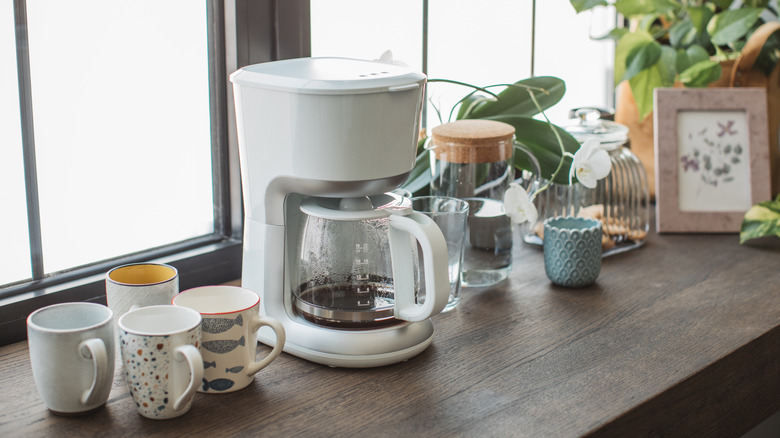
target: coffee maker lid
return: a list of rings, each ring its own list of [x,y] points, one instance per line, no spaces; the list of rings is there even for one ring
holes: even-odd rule
[[[230,80],[235,84],[259,88],[307,94],[358,94],[384,92],[403,91],[422,87],[426,79],[425,75],[404,66],[380,62],[345,58],[299,58],[256,64],[244,67],[230,75]]]

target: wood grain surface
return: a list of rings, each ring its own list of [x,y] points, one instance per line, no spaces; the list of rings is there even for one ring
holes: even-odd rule
[[[531,436],[738,436],[780,409],[780,239],[767,239],[740,246],[736,235],[658,235],[651,231],[647,245],[637,250],[606,258],[597,285],[583,289],[556,288],[545,277],[541,250],[516,242],[511,279],[491,288],[464,290],[459,308],[434,318],[436,334],[432,347],[406,362],[374,369],[338,369],[312,363],[284,354],[256,376],[254,384],[238,392],[221,395],[197,394],[189,414],[167,421],[148,420],[138,415],[119,371],[106,408],[76,419],[54,416],[44,407],[33,383],[25,341],[0,348],[0,437],[72,436],[265,436],[269,437],[398,436],[450,437]],[[268,348],[261,345],[257,349],[264,355]]]

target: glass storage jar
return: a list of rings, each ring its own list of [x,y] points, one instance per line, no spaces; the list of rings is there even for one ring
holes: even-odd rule
[[[502,200],[504,193],[514,178],[513,155],[515,127],[501,122],[485,120],[460,120],[436,126],[432,130],[432,135],[426,147],[430,151],[433,177],[431,181],[431,194],[437,196],[446,196],[460,198],[472,198],[476,197]]]
[[[600,119],[599,110],[588,108],[578,109],[573,120],[563,128],[582,144],[591,137],[599,140],[602,148],[608,152],[611,163],[611,170],[608,176],[598,182],[596,188],[590,189],[578,183],[567,185],[551,184],[548,190],[539,194],[535,201],[539,215],[538,223],[523,237],[526,243],[542,245],[544,219],[556,216],[577,216],[597,219],[602,222],[602,248],[604,257],[636,248],[644,244],[649,228],[649,187],[644,167],[636,156],[627,146],[628,138],[628,127],[611,121]]]
[[[511,269],[512,255],[512,228],[510,220],[505,213],[503,202],[504,193],[514,179],[513,155],[515,127],[502,122],[483,120],[459,120],[434,127],[426,148],[430,151],[432,177],[430,187],[430,195],[460,198],[469,202],[469,214],[461,278],[462,286],[486,286],[497,283],[507,277]]]

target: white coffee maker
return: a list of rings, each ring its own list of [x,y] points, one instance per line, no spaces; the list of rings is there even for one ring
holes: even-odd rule
[[[305,58],[250,65],[231,74],[234,90],[245,212],[242,286],[261,294],[261,313],[281,320],[287,335],[284,351],[314,362],[341,367],[376,367],[402,361],[421,353],[432,341],[433,327],[430,317],[443,310],[449,295],[446,244],[440,230],[425,216],[411,210],[409,198],[390,193],[404,183],[414,164],[425,80],[424,75],[403,66],[343,58]],[[316,300],[301,292],[305,285],[317,283]],[[259,339],[270,346],[276,342],[272,333],[260,330]],[[352,296],[328,282],[350,284]],[[381,276],[374,271],[393,271]]]

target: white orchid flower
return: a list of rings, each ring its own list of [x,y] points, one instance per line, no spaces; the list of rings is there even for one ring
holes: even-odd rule
[[[536,222],[538,217],[538,213],[536,208],[533,203],[533,197],[528,195],[523,187],[516,183],[510,183],[510,184],[504,195],[504,206],[506,214],[513,223],[520,224],[527,221],[532,224]]]
[[[574,155],[569,177],[570,184],[574,176],[587,188],[595,188],[598,180],[605,178],[609,173],[611,169],[611,162],[608,153],[600,147],[600,142],[596,139],[587,139],[580,147]]]

